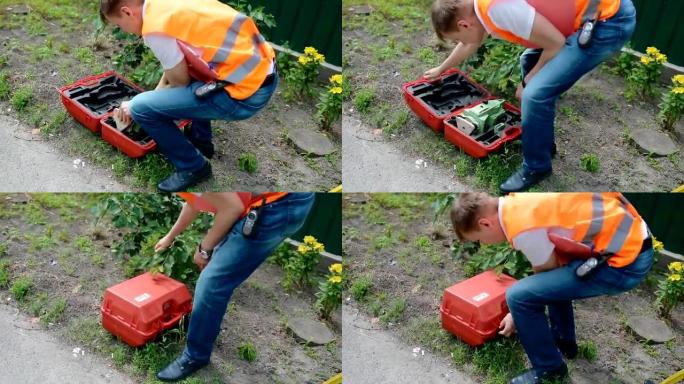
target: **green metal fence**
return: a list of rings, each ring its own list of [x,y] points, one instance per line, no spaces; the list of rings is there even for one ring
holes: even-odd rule
[[[624,193],[625,197],[634,205],[637,210],[647,223],[652,232],[656,238],[664,243],[666,249],[684,255],[684,194],[674,193]]]
[[[266,28],[263,32],[267,35],[269,40],[280,45],[287,43],[291,49],[302,53],[306,46],[312,46],[325,55],[328,63],[341,66],[342,56],[342,23],[341,0],[248,0],[254,6],[264,6],[266,12],[274,15],[276,20],[276,28]]]
[[[303,226],[295,235],[290,237],[295,240],[303,241],[303,237],[307,235],[312,235],[325,245],[326,251],[338,255],[342,255],[342,243],[341,234],[342,232],[341,193],[317,193],[315,201],[310,214]]]
[[[632,46],[636,51],[645,52],[647,46],[654,46],[667,55],[669,62],[677,65],[684,66],[684,24],[682,21],[684,18],[684,1],[680,0],[633,0],[635,6],[637,11],[637,22],[634,34],[632,38]]]

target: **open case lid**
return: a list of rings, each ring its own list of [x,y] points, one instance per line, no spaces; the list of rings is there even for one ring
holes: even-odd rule
[[[122,101],[129,100],[144,90],[125,79],[113,71],[109,71],[100,75],[87,77],[73,84],[62,89],[63,95],[84,108],[92,115],[97,117],[101,117],[112,111],[120,106]]]

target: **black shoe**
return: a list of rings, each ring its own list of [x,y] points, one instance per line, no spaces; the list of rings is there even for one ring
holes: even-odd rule
[[[183,355],[182,355],[172,362],[159,372],[156,374],[157,379],[166,382],[172,382],[181,380],[192,374],[198,370],[208,365],[208,362],[201,363],[193,361]]]
[[[164,192],[173,192],[184,191],[188,188],[197,184],[202,181],[212,177],[212,171],[210,163],[207,161],[204,167],[197,171],[192,172],[190,171],[185,171],[181,172],[177,171],[172,174],[169,177],[158,184],[159,191]]]
[[[538,373],[533,368],[512,379],[508,384],[542,384],[551,381],[561,380],[568,377],[568,372],[567,367],[564,363],[563,365],[553,370]]]
[[[578,347],[577,343],[573,340],[567,340],[555,339],[555,343],[558,348],[565,357],[569,359],[573,359],[577,356],[578,352]]]
[[[500,187],[502,193],[518,192],[527,190],[549,176],[552,172],[550,168],[548,171],[542,172],[530,171],[521,166],[518,170],[505,181]]]

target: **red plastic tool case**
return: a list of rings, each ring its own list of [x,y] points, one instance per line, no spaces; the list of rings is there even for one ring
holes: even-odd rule
[[[458,129],[453,119],[464,110],[462,109],[457,111],[448,116],[444,121],[444,131],[445,139],[458,147],[462,148],[467,154],[476,158],[481,158],[485,157],[490,153],[498,150],[507,142],[515,140],[522,134],[520,109],[505,101],[504,108],[508,116],[509,123],[500,136],[495,135],[493,132],[487,132],[477,137],[473,137]]]
[[[470,155],[477,158],[484,157],[490,153],[499,149],[507,142],[517,139],[522,133],[520,121],[520,110],[508,102],[504,104],[504,108],[511,114],[517,115],[517,123],[513,124],[506,128],[501,136],[489,135],[485,134],[478,138],[471,137],[456,128],[449,120],[467,108],[495,97],[490,92],[457,69],[450,69],[435,80],[420,79],[403,85],[402,89],[405,100],[409,107],[432,129],[436,132],[444,132],[445,138],[453,144],[461,148]]]
[[[103,74],[87,77],[72,84],[64,87],[59,90],[62,102],[69,113],[79,122],[94,133],[100,133],[103,139],[130,157],[135,158],[141,157],[156,149],[156,144],[146,133],[137,134],[134,139],[117,130],[111,116],[113,109],[119,107],[122,100],[129,99],[145,90],[134,84],[114,71],[110,71]],[[178,123],[179,128],[183,128],[189,124],[189,120]]]
[[[143,345],[157,336],[161,331],[173,327],[182,317],[190,312],[192,308],[192,298],[185,285],[162,274],[153,275],[148,272],[111,287],[105,291],[103,302],[101,309],[103,327],[129,345],[135,347]]]
[[[477,346],[496,336],[501,320],[509,312],[505,300],[505,290],[515,283],[515,279],[504,274],[498,275],[490,270],[454,285],[445,290],[440,309],[442,325],[444,329],[453,334],[472,346]]]
[[[428,80],[424,78],[404,84],[402,88],[405,100],[411,109],[429,126],[436,132],[442,132],[444,118],[456,111],[492,96],[486,89],[473,81],[464,73],[454,68],[445,72],[438,78],[434,80]],[[447,98],[440,93],[435,95],[434,90],[441,84],[442,88],[446,87],[451,88]]]

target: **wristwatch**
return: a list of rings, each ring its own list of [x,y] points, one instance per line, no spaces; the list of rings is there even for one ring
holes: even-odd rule
[[[208,250],[202,249],[202,246],[200,242],[198,245],[198,250],[201,256],[204,260],[208,260],[212,257],[213,251],[214,250]]]

